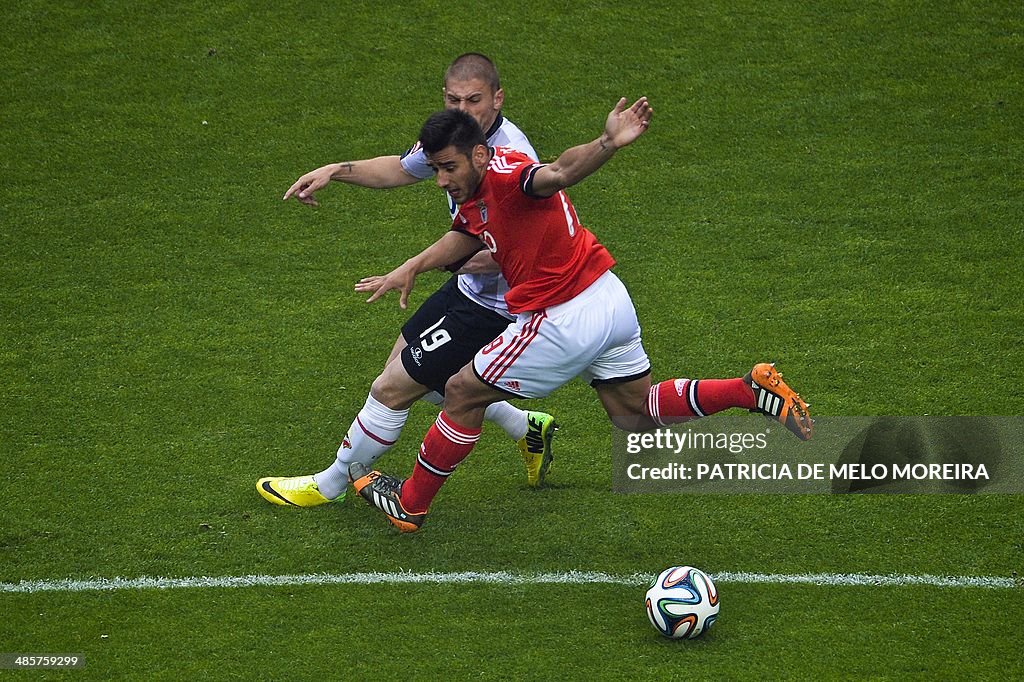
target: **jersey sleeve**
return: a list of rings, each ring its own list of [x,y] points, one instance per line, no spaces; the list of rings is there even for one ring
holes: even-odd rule
[[[534,163],[524,167],[519,174],[519,184],[521,192],[529,197],[537,199],[546,198],[533,192],[533,182],[535,175],[540,169],[545,167],[548,164]]]
[[[426,155],[422,147],[421,143],[417,141],[414,145],[407,150],[401,155],[400,160],[403,170],[418,179],[422,180],[433,176],[434,172],[427,163]]]

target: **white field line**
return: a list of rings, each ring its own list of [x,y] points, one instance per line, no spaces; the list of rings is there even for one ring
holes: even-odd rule
[[[286,587],[308,585],[438,584],[499,584],[506,585],[561,584],[582,585],[589,584],[646,585],[654,576],[646,574],[616,575],[598,572],[569,571],[554,573],[461,572],[440,573],[378,572],[335,574],[313,574],[270,576],[264,575],[166,578],[161,577],[71,579],[23,581],[16,583],[0,583],[0,593],[119,591],[150,589],[266,587]],[[880,586],[884,587],[921,586],[944,588],[1020,589],[1024,586],[1018,578],[920,575],[814,574],[769,574],[742,572],[719,572],[711,575],[716,582],[740,584],[803,584],[821,586]]]

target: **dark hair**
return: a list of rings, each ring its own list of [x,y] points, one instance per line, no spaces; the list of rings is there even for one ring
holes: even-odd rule
[[[479,53],[465,53],[455,59],[446,71],[444,80],[445,86],[450,81],[462,81],[478,79],[488,84],[495,93],[501,88],[498,72],[493,62],[487,57]]]
[[[432,114],[422,126],[419,139],[425,152],[429,154],[434,154],[449,146],[454,146],[458,152],[470,156],[474,148],[478,145],[486,146],[487,142],[484,134],[476,120],[465,112],[455,109],[448,109]]]

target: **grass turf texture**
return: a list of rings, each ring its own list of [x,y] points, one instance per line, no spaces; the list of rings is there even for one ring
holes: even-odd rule
[[[828,676],[864,677],[881,674],[945,679],[970,659],[974,676],[1011,679],[1005,664],[1015,658],[1020,642],[1000,632],[997,622],[1006,618],[1005,607],[1022,606],[1019,593],[998,605],[983,591],[958,592],[955,602],[984,624],[961,633],[949,619],[950,606],[942,591],[914,588],[887,588],[868,604],[872,589],[787,587],[784,600],[759,586],[737,586],[730,589],[731,609],[743,617],[717,623],[700,641],[680,642],[664,640],[650,626],[631,589],[601,585],[584,587],[540,586],[497,589],[468,586],[400,587],[403,608],[387,615],[388,627],[381,627],[381,613],[364,608],[348,608],[312,623],[308,606],[326,600],[339,604],[381,604],[379,587],[247,589],[205,593],[191,590],[80,596],[73,613],[67,613],[67,596],[18,596],[14,604],[40,613],[31,629],[7,640],[27,648],[44,638],[69,651],[89,651],[85,673],[107,679],[129,673],[148,679],[215,676],[318,679],[401,678],[416,670],[463,678],[544,679],[558,678],[601,679],[675,678],[683,670],[690,676],[766,678],[820,672]],[[446,619],[443,629],[429,616],[440,602],[460,617]],[[196,623],[195,601],[202,601],[205,620],[217,623],[218,632]],[[842,645],[832,646],[820,641],[823,632],[842,633]],[[880,642],[885,642],[885,668],[878,662]],[[184,653],[176,658],[165,655],[169,649]],[[808,619],[809,604],[818,612]]]
[[[317,211],[278,200],[297,175],[324,162],[399,152],[437,106],[442,68],[459,52],[478,49],[496,58],[508,94],[507,114],[529,134],[543,158],[594,136],[617,96],[649,95],[656,111],[650,134],[571,192],[582,219],[611,248],[637,305],[656,376],[733,376],[762,359],[774,359],[821,414],[1022,414],[1020,264],[1024,251],[1022,207],[1021,11],[1007,4],[870,3],[703,5],[590,3],[584,6],[423,3],[323,6],[179,3],[139,9],[116,1],[82,7],[27,2],[7,11],[0,153],[3,157],[0,292],[0,432],[6,471],[0,486],[0,580],[103,576],[459,570],[652,572],[680,562],[715,570],[1010,575],[1022,567],[1023,505],[1017,497],[759,497],[611,496],[608,427],[589,389],[573,384],[541,404],[563,422],[550,490],[527,491],[513,448],[493,428],[446,488],[421,535],[399,538],[361,502],[310,511],[270,508],[251,489],[257,476],[311,472],[326,465],[405,317],[392,300],[368,309],[350,289],[356,278],[385,270],[433,240],[446,223],[443,200],[429,183],[388,193],[332,186]],[[644,620],[641,588],[599,586],[394,586],[1,596],[0,651],[85,652],[88,676],[275,675],[409,672],[499,677],[836,676],[1020,676],[1022,592],[724,585],[722,618],[701,643],[662,642]],[[432,411],[418,407],[386,469],[405,474]],[[413,297],[414,306],[443,280],[425,275]]]

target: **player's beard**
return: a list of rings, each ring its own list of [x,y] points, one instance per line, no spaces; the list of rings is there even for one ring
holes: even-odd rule
[[[464,186],[457,187],[459,197],[452,197],[456,204],[461,205],[469,201],[471,197],[475,195],[482,181],[484,171],[479,171],[473,166],[471,166],[467,175],[466,182]]]
[[[474,167],[471,167],[471,174],[468,180],[467,187],[467,195],[464,200],[467,201],[476,194],[482,181],[485,170],[478,170]]]

